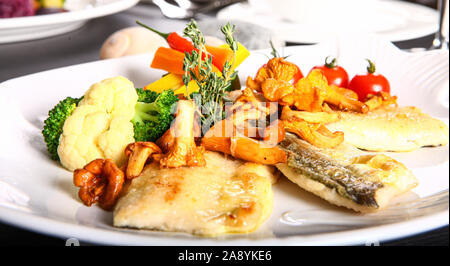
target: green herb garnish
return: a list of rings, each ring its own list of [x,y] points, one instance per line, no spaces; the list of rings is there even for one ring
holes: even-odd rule
[[[205,132],[217,122],[225,118],[224,106],[226,101],[224,98],[226,90],[231,84],[237,75],[237,71],[232,71],[238,45],[233,36],[235,30],[235,26],[228,23],[220,29],[225,36],[226,42],[234,53],[233,64],[227,61],[223,67],[221,76],[214,72],[212,66],[212,58],[208,53],[205,47],[205,38],[199,29],[195,20],[191,20],[184,30],[184,35],[191,39],[196,49],[190,53],[185,53],[183,64],[184,75],[183,76],[183,81],[187,88],[190,81],[194,79],[199,87],[199,92],[193,96],[197,106],[201,107],[202,132]],[[188,93],[188,98],[191,98]]]

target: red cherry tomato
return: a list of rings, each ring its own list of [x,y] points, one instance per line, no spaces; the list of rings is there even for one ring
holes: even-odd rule
[[[296,73],[291,81],[292,84],[296,84],[298,81],[304,77],[299,67],[296,64],[297,69],[297,73]]]
[[[325,64],[321,66],[315,66],[311,71],[315,69],[320,69],[327,79],[329,85],[335,85],[339,87],[347,88],[349,80],[349,77],[345,69],[340,66],[338,66],[335,57],[331,62],[327,62],[328,56],[325,60]]]
[[[367,69],[368,73],[364,75],[357,75],[351,80],[348,88],[354,91],[358,94],[359,101],[365,101],[368,95],[371,94],[375,95],[379,92],[383,92],[390,93],[390,85],[387,79],[382,75],[378,74],[374,74],[376,69],[374,63],[369,60],[366,60],[370,63]]]

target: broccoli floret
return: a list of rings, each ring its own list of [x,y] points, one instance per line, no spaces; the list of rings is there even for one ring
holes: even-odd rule
[[[171,123],[174,118],[173,114],[176,107],[177,98],[172,90],[166,90],[159,94],[152,91],[140,89],[136,89],[138,96],[138,102],[135,109],[136,113],[132,121],[134,128],[134,137],[136,141],[155,141],[165,133],[169,128]]]
[[[141,88],[137,88],[136,91],[136,92],[138,96],[138,102],[149,103],[151,103],[155,101],[159,95],[158,93],[150,90],[145,90]]]
[[[59,143],[60,136],[62,133],[65,120],[70,116],[82,98],[74,98],[68,97],[58,103],[54,108],[49,111],[48,115],[49,117],[44,121],[44,125],[42,133],[45,141],[47,145],[47,148],[51,158],[56,161],[59,161],[59,157],[57,151]]]
[[[132,121],[134,128],[134,136],[136,141],[155,141],[166,132],[174,118],[172,114],[176,107],[177,98],[172,90],[163,91],[159,94],[155,92],[138,88],[136,90],[138,97],[138,102],[135,107],[136,113]],[[59,156],[57,152],[60,136],[63,131],[63,127],[66,120],[73,112],[83,97],[77,98],[68,97],[61,101],[52,109],[48,113],[49,117],[44,122],[44,127],[42,133],[52,160],[59,161]]]

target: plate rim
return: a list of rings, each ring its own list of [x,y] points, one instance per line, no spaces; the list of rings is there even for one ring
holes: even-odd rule
[[[94,18],[109,15],[117,12],[123,10],[127,9],[137,4],[140,0],[116,0],[113,2],[104,4],[90,8],[61,13],[35,16],[21,17],[1,19],[0,30],[8,30],[22,28],[29,28],[33,27],[72,22],[91,19]]]
[[[445,226],[449,224],[449,210],[443,211],[434,214],[397,223],[350,230],[301,236],[303,235],[295,235],[286,237],[253,239],[246,238],[240,239],[225,239],[193,236],[186,233],[179,233],[167,232],[168,235],[163,237],[158,236],[154,237],[146,233],[159,232],[159,231],[144,230],[146,234],[139,234],[140,230],[135,230],[136,233],[131,234],[127,231],[121,231],[119,227],[117,231],[103,228],[86,226],[81,224],[76,224],[57,220],[7,208],[0,206],[0,221],[29,230],[60,238],[64,236],[68,238],[73,238],[90,243],[103,244],[126,245],[144,245],[171,246],[184,245],[188,246],[199,245],[203,246],[212,245],[221,246],[238,245],[247,246],[254,245],[258,246],[271,245],[276,246],[285,245],[300,246],[304,245],[308,246],[323,245],[348,245],[377,244],[391,240],[418,234]],[[416,230],[413,232],[407,230],[411,225],[415,225]],[[181,234],[187,236],[187,239],[176,238]],[[391,233],[387,236],[387,230]]]
[[[394,34],[390,33],[386,34],[381,33],[380,36],[383,36],[393,42],[397,42],[409,40],[426,36],[432,34],[438,30],[438,22],[437,20],[434,26],[423,29],[421,31],[417,30],[413,33],[400,33]],[[424,10],[428,10],[429,12],[434,11],[437,19],[438,15],[437,10],[435,10],[427,6],[418,4],[419,3],[406,2],[394,1],[380,0],[380,2],[388,3],[390,4],[394,3],[396,5],[410,6],[414,8],[420,8]],[[322,42],[327,38],[318,38],[313,36],[309,38],[304,39],[291,37],[293,35],[285,35],[288,36],[284,41],[288,42],[297,43],[318,43]],[[244,3],[236,3],[220,10],[216,15],[216,18],[223,19],[224,13],[226,14],[231,9],[235,6],[240,6]],[[292,25],[301,25],[301,23],[292,23]],[[280,37],[275,31],[273,34],[278,37]]]

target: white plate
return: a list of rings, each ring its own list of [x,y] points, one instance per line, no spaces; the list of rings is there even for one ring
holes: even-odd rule
[[[330,221],[344,219],[359,219],[356,214],[333,206],[310,194],[283,178],[274,187],[275,200],[273,214],[256,232],[246,235],[235,235],[217,238],[202,238],[180,233],[170,233],[116,228],[112,227],[112,215],[96,207],[84,207],[77,197],[77,190],[72,183],[72,174],[49,159],[40,131],[48,110],[60,100],[68,96],[78,97],[86,91],[91,84],[112,76],[123,75],[140,87],[160,77],[163,72],[149,69],[148,65],[152,58],[151,54],[94,62],[47,71],[10,80],[0,84],[0,119],[2,127],[0,133],[0,221],[31,230],[64,238],[76,238],[82,241],[110,244],[129,245],[325,245],[373,243],[406,236],[443,226],[448,224],[448,194],[439,200],[439,204],[425,204],[417,217],[411,216],[407,220],[391,224],[377,225],[360,228],[356,227],[340,228],[318,226],[306,227],[289,224],[285,219],[281,219],[283,212],[311,216],[311,211],[318,211],[317,217],[327,216]],[[409,54],[400,51],[391,44],[374,38],[352,39],[344,37],[341,41],[332,41],[312,46],[290,47],[281,52],[290,56],[289,60],[298,64],[305,74],[314,64],[322,64],[326,55],[339,55],[341,65],[346,67],[351,75],[365,70],[365,58],[371,58],[376,62],[380,73],[384,73],[391,82],[394,94],[398,95],[401,104],[417,105],[425,111],[448,122],[448,94],[441,92],[448,89],[449,67],[449,55],[447,51],[436,51],[424,53]],[[426,148],[410,153],[390,154],[411,169],[420,181],[420,186],[397,200],[401,207],[418,198],[426,198],[448,189],[449,159],[449,147]],[[254,73],[267,59],[268,51],[256,51],[239,68],[241,80]]]
[[[217,15],[219,19],[230,19],[242,20],[262,26],[271,30],[277,37],[286,41],[300,43],[318,43],[331,36],[344,33],[352,33],[356,35],[363,34],[378,34],[391,41],[399,41],[412,39],[425,36],[436,32],[438,28],[438,12],[425,6],[402,1],[382,0],[317,0],[313,1],[307,0],[249,0],[249,3],[240,3],[232,5],[219,11]]]
[[[0,18],[0,43],[6,43],[31,40],[43,38],[65,33],[76,29],[82,26],[90,19],[113,14],[129,8],[137,4],[139,0],[69,0],[66,4],[66,8],[70,11],[62,13],[12,18]]]

